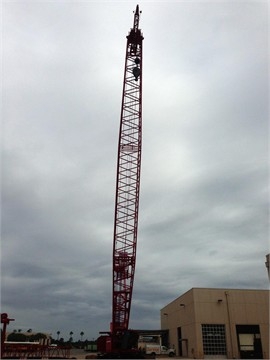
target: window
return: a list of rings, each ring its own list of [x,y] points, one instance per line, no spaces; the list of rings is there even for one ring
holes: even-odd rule
[[[203,344],[204,354],[207,355],[226,355],[226,342],[225,325],[219,324],[202,324],[202,332]]]

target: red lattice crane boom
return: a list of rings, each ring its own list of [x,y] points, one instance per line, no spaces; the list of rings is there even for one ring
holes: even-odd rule
[[[141,160],[142,130],[142,44],[143,38],[141,32],[138,28],[139,22],[139,6],[137,5],[136,11],[134,17],[134,25],[127,38],[126,56],[120,125],[118,149],[118,156],[115,205],[114,237],[113,258],[113,299],[112,332],[120,331],[128,329],[134,277],[136,254],[137,235],[140,180]]]
[[[132,296],[135,270],[136,256],[139,199],[141,164],[142,128],[142,45],[143,37],[139,25],[140,12],[138,4],[134,13],[134,23],[127,37],[125,64],[119,134],[116,186],[113,251],[113,269],[112,310],[112,319],[110,333],[106,340],[106,351],[115,353],[120,349],[127,349],[130,342],[126,335],[128,330]]]

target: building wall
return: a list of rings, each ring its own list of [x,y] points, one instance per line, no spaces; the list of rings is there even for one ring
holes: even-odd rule
[[[175,346],[178,355],[186,356],[190,358],[204,358],[202,331],[202,324],[220,324],[225,326],[227,358],[240,358],[236,325],[259,325],[263,354],[263,358],[269,359],[269,292],[266,290],[253,290],[193,288],[161,309],[161,329],[169,329],[169,336],[170,346]],[[181,348],[182,343],[182,354],[178,353]],[[179,343],[179,337],[183,340]],[[181,328],[181,333],[179,333],[179,328]]]

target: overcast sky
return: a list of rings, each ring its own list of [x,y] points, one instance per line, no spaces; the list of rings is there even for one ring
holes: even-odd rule
[[[112,259],[114,207],[117,149],[126,41],[126,36],[133,24],[133,11],[138,3],[131,1],[6,1],[2,2],[3,69],[2,116],[2,310],[16,320],[7,328],[51,332],[55,338],[57,330],[67,340],[71,330],[77,340],[82,330],[88,339],[96,338],[100,331],[108,331],[111,318]],[[268,285],[264,256],[269,252],[268,231],[268,52],[267,1],[140,1],[140,27],[144,34],[143,75],[143,144],[137,260],[130,328],[160,329],[159,310],[192,287],[205,287],[266,289]]]

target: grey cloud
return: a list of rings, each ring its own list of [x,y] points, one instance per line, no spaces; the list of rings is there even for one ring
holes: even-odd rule
[[[37,330],[60,331],[66,338],[70,332],[84,331],[88,338],[97,337],[99,331],[108,330],[111,317],[111,270],[116,160],[126,35],[132,23],[132,3],[33,3],[18,2],[3,4],[3,92],[2,203],[2,306],[16,321],[10,328],[33,328]],[[145,36],[143,78],[143,151],[137,265],[131,319],[132,328],[159,328],[159,309],[192,286],[267,288],[267,277],[263,259],[268,250],[268,159],[267,18],[266,3],[165,3],[154,4],[143,2],[141,24]]]

